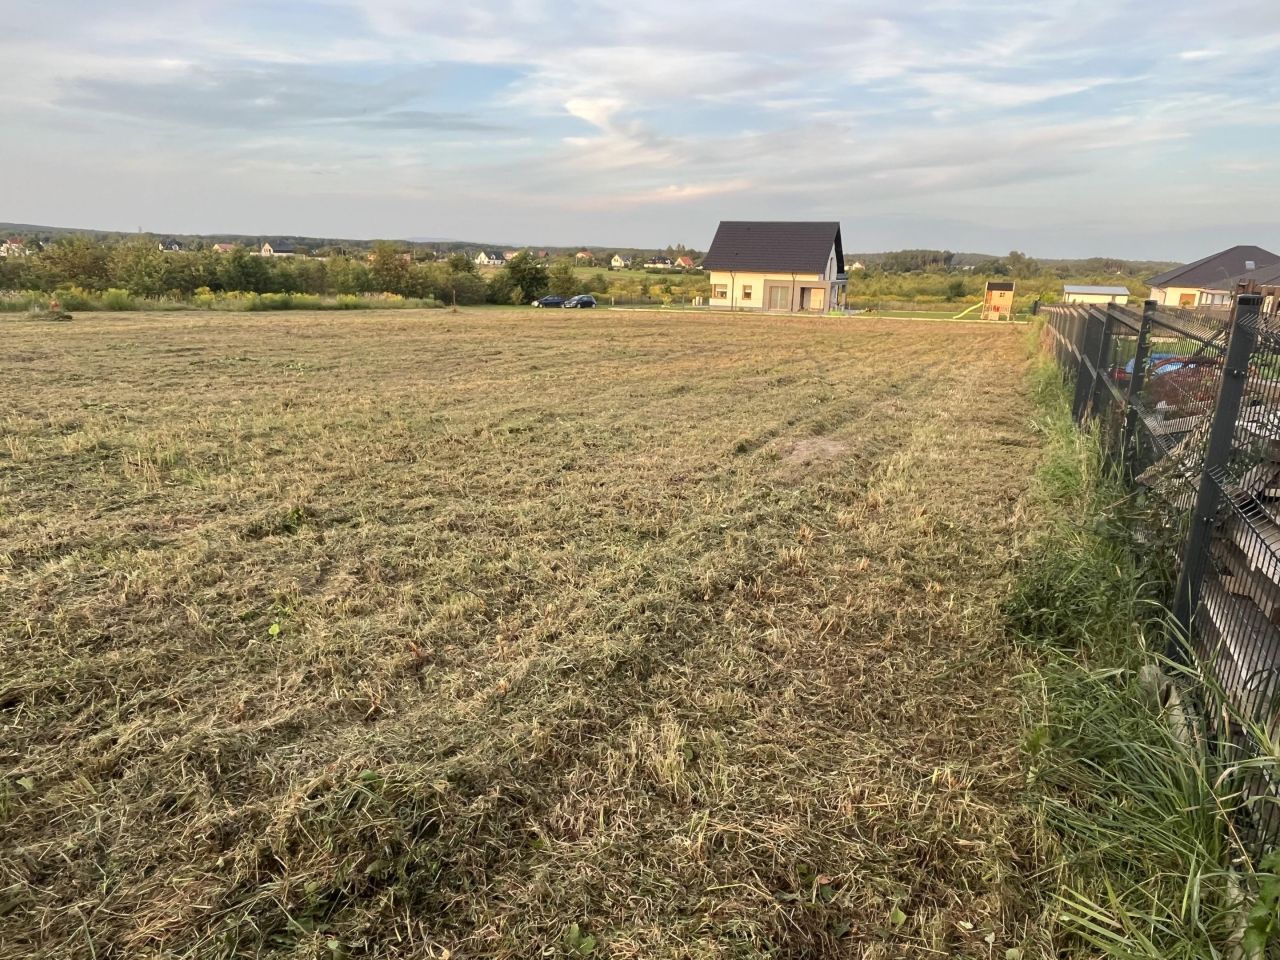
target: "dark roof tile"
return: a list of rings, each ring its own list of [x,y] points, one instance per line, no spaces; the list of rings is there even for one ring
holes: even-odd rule
[[[771,271],[802,273],[823,273],[827,269],[828,259],[834,243],[838,269],[843,269],[844,259],[839,222],[787,221],[721,221],[702,266],[708,270],[759,272]]]
[[[1253,262],[1256,269],[1280,263],[1280,256],[1257,246],[1247,245],[1238,245],[1197,261],[1165,272],[1149,279],[1148,284],[1154,287],[1176,286],[1180,287],[1197,288],[1220,283],[1249,271],[1247,262]]]

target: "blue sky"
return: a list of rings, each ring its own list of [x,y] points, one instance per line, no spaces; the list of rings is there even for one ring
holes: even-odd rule
[[[1193,259],[1235,242],[1280,248],[1280,37],[1273,6],[1260,0],[1133,0],[879,3],[740,0],[661,5],[539,0],[434,3],[417,0],[112,0],[4,0],[0,9],[0,130],[0,220],[161,232],[281,233],[349,237],[452,237],[504,243],[706,246],[719,219],[841,219],[848,251],[930,247],[1040,255]]]

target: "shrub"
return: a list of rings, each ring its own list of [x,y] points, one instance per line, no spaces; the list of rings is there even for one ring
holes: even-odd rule
[[[47,305],[48,299],[46,295],[31,291],[15,291],[11,292],[0,292],[0,312],[23,312],[34,309],[42,309]]]
[[[54,295],[58,300],[65,311],[81,311],[98,309],[100,305],[99,301],[89,291],[77,286],[58,287]]]
[[[102,306],[108,310],[115,311],[136,310],[136,302],[132,295],[127,290],[113,287],[106,290],[103,294],[101,300]]]

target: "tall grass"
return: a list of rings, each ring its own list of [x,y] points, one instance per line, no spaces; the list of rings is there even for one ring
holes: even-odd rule
[[[0,291],[0,313],[21,313],[48,309],[56,299],[62,309],[74,312],[205,309],[234,312],[245,311],[382,309],[392,308],[429,309],[443,308],[444,303],[430,298],[407,298],[393,294],[365,294],[328,297],[317,294],[292,293],[214,292],[202,287],[188,300],[168,298],[146,299],[118,287],[99,292],[71,286],[57,289],[51,293],[39,291]]]
[[[1118,480],[1105,469],[1097,436],[1077,429],[1070,416],[1067,393],[1056,367],[1046,363],[1034,369],[1034,385],[1046,449],[1034,492],[1042,522],[1009,609],[1016,632],[1036,652],[1036,695],[1027,717],[1031,788],[1059,896],[1044,924],[1052,955],[1127,958],[1204,958],[1260,955],[1274,919],[1275,876],[1251,866],[1230,817],[1238,802],[1227,777],[1212,765],[1182,710],[1179,689],[1159,667],[1169,626],[1157,599],[1159,573],[1129,540],[1132,504]]]

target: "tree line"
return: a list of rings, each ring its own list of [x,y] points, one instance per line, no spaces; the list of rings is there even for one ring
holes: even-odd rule
[[[154,239],[144,238],[109,244],[82,235],[65,236],[30,255],[0,258],[0,290],[51,294],[71,290],[93,294],[119,289],[139,298],[181,300],[212,293],[299,294],[330,296],[385,294],[466,305],[488,302],[504,304],[526,303],[549,293],[570,297],[580,293],[613,294],[626,298],[688,299],[706,294],[704,278],[679,276],[666,283],[645,284],[633,278],[609,278],[602,272],[583,278],[568,258],[547,264],[527,252],[518,254],[490,276],[483,276],[472,259],[460,251],[438,261],[415,262],[402,245],[379,241],[368,254],[324,257],[261,257],[239,246],[226,253],[209,249],[178,252],[162,251]]]

